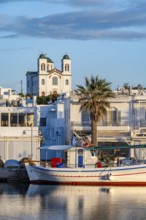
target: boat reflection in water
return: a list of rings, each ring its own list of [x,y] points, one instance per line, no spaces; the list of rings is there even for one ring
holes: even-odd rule
[[[106,200],[107,194],[108,192],[109,194],[109,188],[92,187],[82,186],[71,186],[41,185],[36,185],[32,184],[29,188],[27,194],[29,196],[33,198],[34,198],[33,203],[35,203],[36,210],[39,210],[40,204],[42,209],[47,209],[48,214],[46,214],[50,217],[47,219],[61,219],[67,220],[72,219],[97,219],[98,207],[100,203],[100,200]],[[52,212],[54,216],[53,218],[52,217]],[[37,202],[39,199],[40,203]]]
[[[145,208],[146,200],[146,187],[110,187],[72,186],[61,186],[35,185],[30,185],[27,193],[30,197],[37,198],[41,198],[41,204],[41,208],[46,209],[44,208],[48,207],[48,215],[51,219],[50,211],[55,214],[56,219],[92,219],[92,220],[96,219],[101,220],[105,219],[111,220],[130,219],[135,220],[139,219],[140,214],[141,218],[140,219],[145,219],[146,212]],[[40,204],[37,203],[38,199],[34,199],[36,202],[36,207],[40,208]]]
[[[44,185],[35,185],[33,184],[28,186],[20,185],[16,185],[2,184],[0,187],[0,204],[1,210],[0,215],[0,219],[7,219],[15,220],[19,219],[24,220],[49,220],[47,219],[56,220],[76,220],[80,219],[99,220],[125,220],[129,219],[136,220],[144,220],[146,215],[146,211],[145,207],[146,201],[146,187],[118,187],[76,186],[72,186]]]
[[[3,197],[5,195],[26,195],[27,191],[28,191],[29,185],[28,183],[23,183],[15,182],[11,183],[13,182],[9,183],[0,183],[0,201],[2,196]]]

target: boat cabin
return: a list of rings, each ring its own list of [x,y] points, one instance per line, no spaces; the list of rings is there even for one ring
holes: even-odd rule
[[[95,167],[96,164],[98,160],[94,150],[88,150],[87,148],[79,147],[74,147],[70,149],[67,152],[67,167],[82,167],[91,168]]]
[[[50,158],[52,168],[53,167],[61,167],[76,168],[74,167],[93,168],[97,163],[98,159],[95,153],[95,150],[88,150],[88,148],[78,147],[74,147],[70,145],[55,145],[46,147],[48,146],[41,147],[41,150],[45,149],[47,153],[47,155],[52,155],[54,156]],[[50,152],[53,151],[53,154]]]

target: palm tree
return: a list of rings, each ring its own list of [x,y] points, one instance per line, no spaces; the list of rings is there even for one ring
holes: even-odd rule
[[[81,104],[80,111],[85,111],[89,113],[91,121],[91,142],[93,145],[97,145],[97,123],[102,119],[106,116],[107,112],[107,108],[108,110],[110,108],[110,104],[108,100],[110,98],[114,98],[115,96],[110,87],[111,83],[108,82],[104,79],[99,79],[98,75],[94,77],[92,75],[90,79],[86,77],[85,78],[85,87],[80,85],[77,85],[77,89],[75,90],[76,94],[80,96],[79,101]]]

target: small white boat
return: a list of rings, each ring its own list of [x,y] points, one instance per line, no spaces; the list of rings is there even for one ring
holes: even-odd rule
[[[31,183],[44,184],[56,184],[77,185],[88,185],[111,186],[146,186],[146,164],[142,163],[140,164],[136,164],[132,163],[127,160],[127,164],[124,159],[124,163],[118,166],[114,164],[110,165],[106,167],[102,167],[92,147],[90,148],[74,147],[64,145],[66,146],[52,146],[47,149],[54,150],[65,150],[67,156],[66,161],[66,165],[63,163],[62,158],[52,158],[52,162],[50,167],[46,167],[34,165],[26,164],[26,169]]]

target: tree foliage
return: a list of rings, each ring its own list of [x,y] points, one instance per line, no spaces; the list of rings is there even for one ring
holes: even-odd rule
[[[108,109],[110,108],[110,104],[108,100],[110,98],[114,98],[115,96],[110,87],[111,83],[108,82],[104,79],[100,79],[97,74],[97,76],[92,76],[89,78],[85,77],[85,86],[79,85],[77,85],[77,89],[75,90],[76,94],[77,94],[80,96],[79,101],[81,104],[80,111],[84,111],[84,110],[88,112],[90,116],[91,122],[91,144],[92,142],[95,146],[97,143],[97,125],[98,121],[102,119],[106,114]]]
[[[37,104],[40,105],[46,105],[50,102],[55,102],[57,99],[59,95],[55,93],[53,94],[51,94],[47,96],[38,96],[37,99]]]

